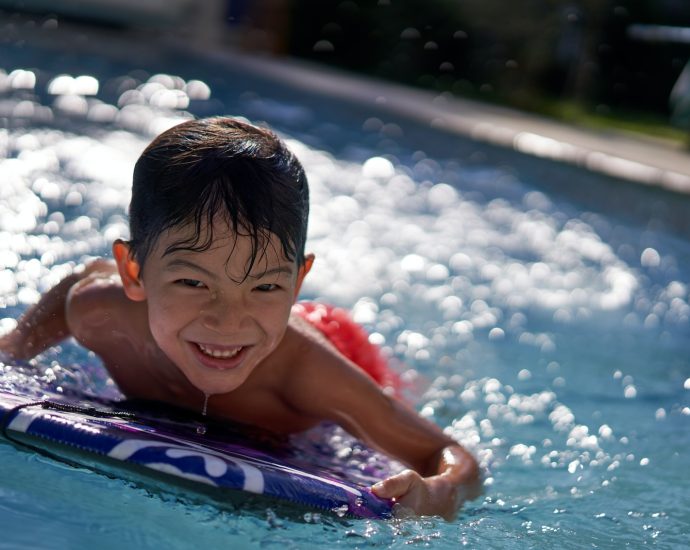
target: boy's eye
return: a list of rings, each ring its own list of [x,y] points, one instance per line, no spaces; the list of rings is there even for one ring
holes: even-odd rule
[[[181,279],[177,281],[178,283],[184,286],[196,288],[201,288],[205,286],[204,283],[198,280],[192,279]]]
[[[267,284],[262,284],[257,286],[256,289],[257,290],[261,292],[269,292],[278,289],[278,285],[270,283],[265,283]]]

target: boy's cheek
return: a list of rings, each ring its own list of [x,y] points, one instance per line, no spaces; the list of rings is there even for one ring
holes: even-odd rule
[[[154,321],[156,321],[163,325],[173,321],[184,312],[187,316],[194,310],[193,306],[182,301],[177,301],[172,297],[168,297],[163,300],[157,300],[155,295],[153,296],[148,296],[147,304],[150,318]]]

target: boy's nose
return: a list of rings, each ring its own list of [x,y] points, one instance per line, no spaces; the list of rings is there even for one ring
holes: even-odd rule
[[[233,300],[216,296],[202,309],[201,314],[202,322],[203,326],[216,332],[227,332],[235,330],[243,326],[247,317],[247,313],[246,309],[240,300]]]

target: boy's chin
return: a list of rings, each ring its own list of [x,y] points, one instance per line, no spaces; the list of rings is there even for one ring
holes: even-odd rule
[[[188,379],[192,386],[204,395],[211,396],[219,394],[225,394],[233,391],[242,385],[244,378],[240,380],[233,376],[231,380],[209,380],[203,377],[188,378]]]

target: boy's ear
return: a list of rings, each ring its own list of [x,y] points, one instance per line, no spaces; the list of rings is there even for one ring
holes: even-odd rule
[[[140,265],[132,256],[130,245],[119,239],[114,242],[112,250],[120,276],[122,281],[123,289],[127,297],[134,301],[143,301],[147,298],[143,284],[140,278]]]
[[[294,296],[294,300],[296,300],[302,285],[303,281],[305,277],[311,269],[315,258],[314,254],[310,254],[305,255],[305,256],[303,265],[299,268],[296,283]]]

